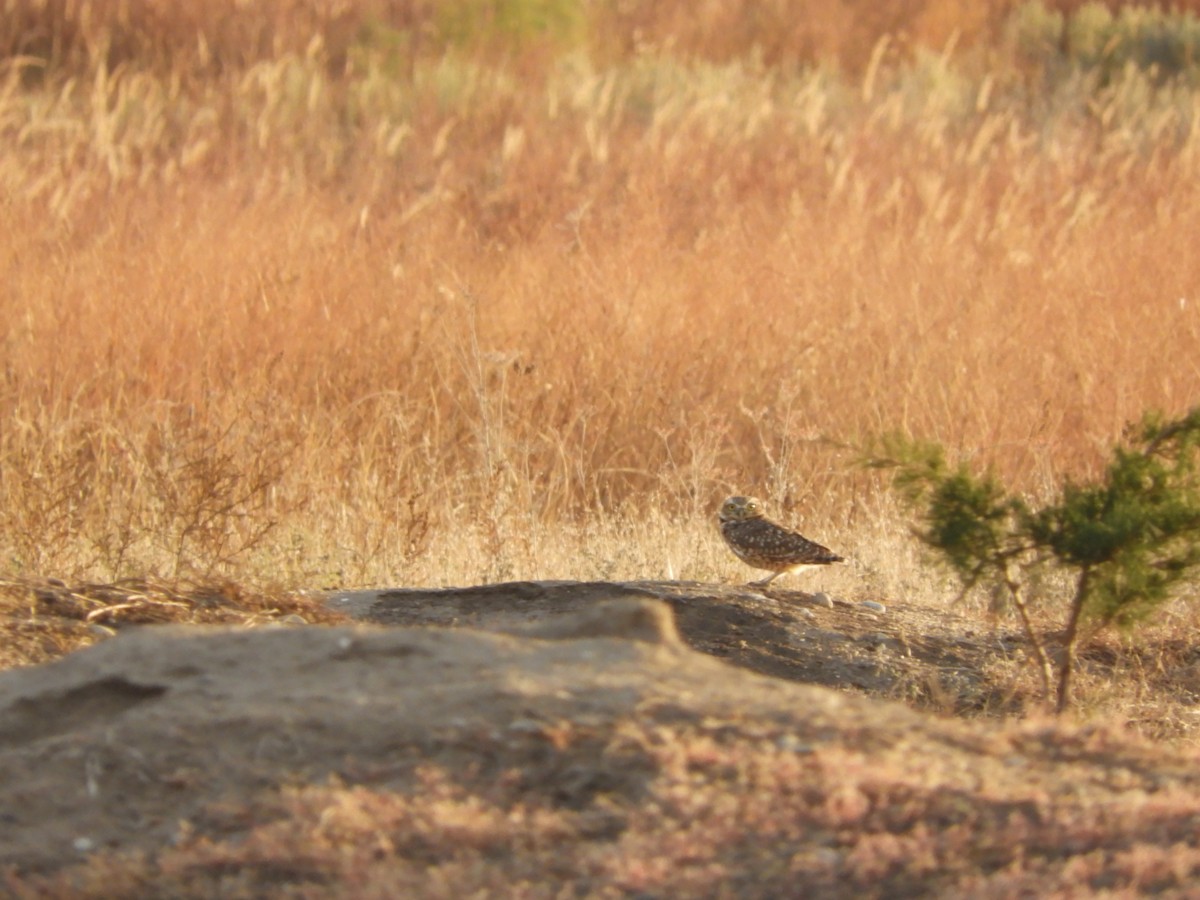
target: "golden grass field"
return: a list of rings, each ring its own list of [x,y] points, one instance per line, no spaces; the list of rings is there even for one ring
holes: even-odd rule
[[[0,3],[0,668],[43,662],[139,621],[255,624],[294,613],[314,625],[338,619],[305,589],[459,585],[519,579],[748,579],[714,528],[721,497],[747,492],[849,561],[785,585],[943,611],[957,588],[920,550],[884,475],[858,465],[873,438],[893,430],[936,441],[1037,498],[1096,474],[1126,426],[1151,408],[1175,415],[1200,404],[1200,1],[1179,3],[1170,17],[1126,4],[839,0],[573,2],[569,0],[5,0]],[[952,866],[961,891],[1140,889],[1195,880],[1194,792],[1121,796],[1128,807],[1062,805],[1051,819],[983,789],[963,795],[996,806],[978,821],[920,770],[884,790],[891,763],[868,748],[813,767],[753,736],[732,750],[680,728],[596,742],[598,758],[627,744],[657,762],[663,804],[634,796],[630,835],[615,857],[622,884],[715,897],[725,866],[750,873],[745,896],[778,896],[797,865],[834,867],[827,856],[802,857],[777,803],[787,793],[821,828],[869,838],[845,865],[866,889],[924,891],[936,866]],[[431,761],[413,798],[331,781],[208,810],[218,823],[181,848],[143,859],[94,854],[76,874],[0,881],[18,897],[103,897],[175,884],[178,896],[257,896],[315,858],[311,896],[396,896],[389,836],[428,831],[411,852],[420,896],[550,895],[545,873],[593,863],[558,851],[563,835],[589,833],[558,807],[512,805],[508,782],[484,769],[473,783]],[[1161,612],[1140,646],[1097,642],[1078,717],[1101,720],[1100,731],[1056,732],[1035,716],[1019,727],[1064,760],[1104,760],[1108,728],[1137,731],[1195,753],[1196,614],[1187,595]],[[1039,627],[1062,626],[1062,593],[1038,584]],[[1016,846],[1043,851],[1000,871],[999,855]],[[76,607],[41,616],[37,590]],[[996,680],[1035,679],[1006,656]],[[987,597],[954,610],[978,616],[985,641]],[[709,869],[695,864],[697,846],[718,853]],[[172,792],[202,774],[178,770]],[[430,881],[431,859],[453,866]]]
[[[0,97],[0,321],[4,321],[0,396],[0,575],[9,579],[225,581],[265,588],[471,583],[516,578],[742,578],[747,572],[719,545],[712,517],[722,495],[745,491],[854,561],[821,584],[849,595],[943,600],[947,590],[905,537],[907,523],[881,479],[854,466],[863,442],[890,429],[938,440],[1037,493],[1092,473],[1124,426],[1150,407],[1178,413],[1199,398],[1200,158],[1193,82],[1144,67],[1072,68],[1052,45],[1054,13],[1002,3],[824,4],[819,28],[801,0],[754,13],[729,0],[693,15],[688,4],[456,3],[257,4],[226,17],[197,2],[121,4],[19,0],[6,5]]]

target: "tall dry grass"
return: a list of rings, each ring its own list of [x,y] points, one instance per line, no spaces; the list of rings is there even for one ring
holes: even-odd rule
[[[230,578],[313,585],[472,581],[517,577],[732,577],[744,573],[714,540],[708,518],[722,493],[752,491],[858,561],[834,587],[911,593],[925,586],[883,486],[852,466],[855,444],[879,430],[905,428],[991,462],[1030,492],[1091,472],[1123,425],[1150,406],[1176,411],[1198,401],[1200,176],[1196,91],[1187,82],[1130,66],[1104,84],[1084,70],[1050,78],[1010,49],[1000,6],[972,50],[918,42],[925,21],[955,22],[955,3],[925,4],[900,41],[858,36],[837,63],[801,65],[818,51],[764,54],[756,26],[723,51],[732,31],[704,21],[749,21],[742,5],[718,3],[687,32],[676,7],[624,5],[610,17],[510,26],[494,15],[478,40],[422,4],[262,4],[231,18],[201,15],[202,5],[12,1],[0,33],[7,60],[0,100],[0,355],[0,570],[9,576]]]

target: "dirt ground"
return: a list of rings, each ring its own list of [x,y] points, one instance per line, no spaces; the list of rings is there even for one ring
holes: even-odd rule
[[[999,658],[1022,658],[1023,643],[1015,632],[982,634],[977,622],[919,606],[888,602],[880,612],[861,603],[825,598],[823,602],[806,593],[773,588],[768,595],[742,586],[681,582],[580,583],[572,582],[527,582],[445,590],[401,590],[334,597],[330,605],[358,619],[388,625],[462,626],[519,633],[524,627],[588,608],[598,601],[625,598],[653,598],[669,604],[681,635],[690,647],[758,673],[787,680],[904,699],[924,698],[959,713],[1013,701],[999,695],[1004,688],[985,679],[984,669]]]
[[[1016,726],[942,715],[880,698],[889,696],[960,714],[1012,703],[1013,693],[986,671],[1020,653],[1017,640],[941,613],[891,603],[884,611],[792,593],[684,583],[541,583],[431,591],[399,591],[333,596],[324,609],[370,624],[272,627],[136,626],[54,663],[0,672],[0,869],[9,892],[20,897],[105,896],[157,886],[173,896],[463,896],[642,896],[772,896],[800,882],[821,896],[1016,896],[1150,890],[1183,897],[1200,869],[1200,776],[1195,754],[1130,738],[1112,729],[1079,728],[1033,719]],[[410,804],[436,793],[442,804],[331,833],[351,790]],[[530,809],[556,823],[539,838]],[[500,823],[486,840],[473,831],[481,820]],[[430,788],[431,766],[451,788]]]

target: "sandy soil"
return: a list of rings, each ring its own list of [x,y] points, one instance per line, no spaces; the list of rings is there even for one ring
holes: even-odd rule
[[[987,704],[993,688],[980,675],[979,655],[1004,651],[1002,635],[978,635],[962,622],[895,604],[882,613],[854,604],[821,605],[805,595],[764,595],[715,585],[529,583],[445,591],[395,591],[332,598],[330,604],[375,625],[245,628],[143,626],[47,665],[0,673],[0,864],[16,879],[66,871],[101,853],[163,853],[198,840],[234,842],[280,812],[274,800],[288,786],[332,783],[419,792],[421,768],[433,762],[467,784],[494,784],[503,773],[519,773],[524,789],[550,805],[607,811],[587,841],[613,844],[662,773],[654,757],[613,739],[624,728],[682,730],[810,759],[817,768],[850,759],[873,783],[912,781],[958,809],[1029,810],[1041,826],[1084,811],[1101,846],[1145,839],[1145,824],[1134,814],[1156,795],[1183,804],[1176,829],[1153,839],[1195,848],[1200,778],[1193,756],[1111,734],[1041,723],[1008,727],[935,715],[859,694],[909,691],[919,684],[957,708]],[[867,893],[830,857],[826,895],[914,895],[899,882],[878,881]],[[617,896],[592,884],[578,895]],[[277,887],[302,876],[279,872]],[[748,882],[744,896],[769,896]],[[1183,885],[1192,868],[1175,867]]]

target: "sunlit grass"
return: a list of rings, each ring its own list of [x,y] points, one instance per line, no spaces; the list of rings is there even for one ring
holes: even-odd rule
[[[759,493],[773,512],[848,557],[847,565],[797,581],[848,598],[942,605],[955,591],[921,555],[886,484],[853,464],[866,437],[900,428],[987,464],[1032,496],[1094,472],[1125,425],[1150,407],[1179,413],[1200,397],[1200,153],[1194,68],[1146,51],[1192,44],[1196,18],[992,2],[617,3],[416,4],[392,0],[347,3],[17,0],[0,15],[0,590],[8,666],[37,663],[101,639],[116,620],[238,623],[331,617],[303,588],[472,583],[528,578],[745,580],[749,573],[721,547],[711,517],[722,494]],[[103,896],[156,879],[198,896],[275,863],[390,895],[422,884],[432,846],[449,896],[534,882],[555,865],[639,891],[714,884],[714,871],[750,867],[768,895],[794,889],[796,863],[828,884],[875,888],[884,868],[925,887],[932,859],[950,890],[1153,889],[1167,866],[1182,880],[1196,869],[1195,852],[1161,823],[1193,821],[1187,797],[1119,810],[1130,840],[1108,838],[1112,808],[1051,803],[1051,819],[1002,802],[966,825],[954,794],[929,789],[929,767],[895,773],[838,752],[825,772],[769,746],[717,747],[706,735],[637,735],[655,764],[654,803],[629,806],[625,837],[560,847],[564,832],[584,833],[577,813],[476,790],[432,769],[417,794],[340,785],[299,788],[233,842],[187,838],[156,859],[98,857],[83,870],[22,887],[30,896]],[[1083,657],[1081,712],[1164,737],[1192,740],[1195,611],[1179,603],[1143,634],[1145,645],[1094,644]],[[1034,848],[1005,872],[989,868],[997,845]],[[1021,686],[1019,663],[1000,658],[987,677]],[[462,835],[502,853],[490,862],[462,852]],[[423,822],[425,850],[406,858],[411,821]],[[774,813],[786,793],[797,796],[795,828]],[[62,607],[36,613],[34,585]],[[1147,42],[1165,20],[1173,43]]]
[[[1067,474],[1086,478],[1125,423],[1150,406],[1177,411],[1196,402],[1198,188],[1193,89],[1132,66],[1104,85],[1081,69],[1037,93],[1016,56],[987,69],[979,49],[897,51],[884,40],[863,67],[770,65],[752,54],[601,53],[579,35],[507,55],[452,39],[405,50],[404,30],[334,26],[301,44],[290,30],[264,50],[256,17],[208,42],[208,57],[183,39],[201,27],[182,12],[121,26],[123,56],[75,50],[48,64],[13,59],[0,105],[7,150],[0,160],[4,357],[0,554],[10,576],[232,578],[297,586],[464,582],[519,577],[736,577],[741,571],[709,538],[713,504],[732,490],[765,494],[772,508],[864,565],[837,590],[896,590],[912,582],[912,553],[886,537],[904,528],[878,482],[851,467],[859,440],[882,429],[906,429],[990,462],[1035,494]],[[149,53],[152,35],[176,55]]]

